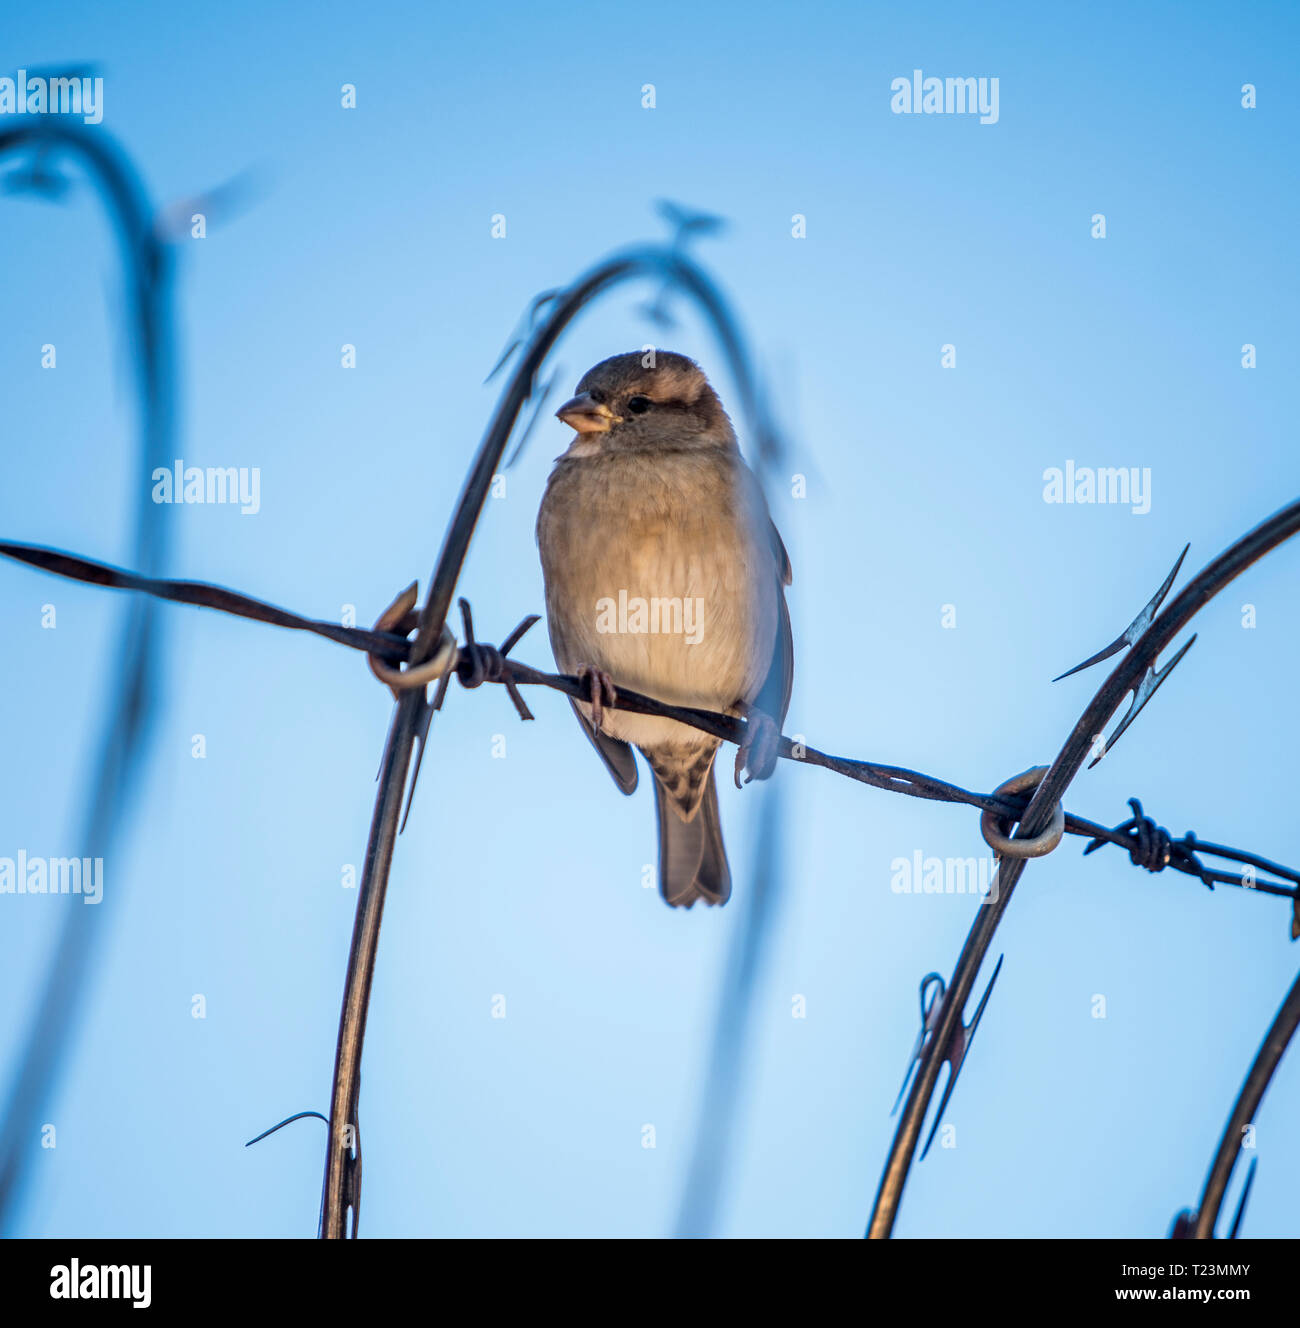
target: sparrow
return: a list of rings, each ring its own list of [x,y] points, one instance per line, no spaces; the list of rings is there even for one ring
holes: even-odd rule
[[[609,357],[587,372],[556,416],[575,431],[570,447],[557,458],[540,505],[536,531],[544,577],[548,630],[557,665],[580,682],[584,697],[570,704],[619,789],[631,795],[639,780],[632,748],[639,749],[653,777],[658,832],[660,893],[670,906],[725,905],[732,887],[721,830],[714,767],[719,740],[677,721],[613,709],[621,686],[666,702],[746,717],[746,740],[736,757],[736,777],[767,778],[775,767],[793,679],[793,643],[784,587],[791,582],[790,560],[721,402],[697,363],[680,354],[649,349]]]

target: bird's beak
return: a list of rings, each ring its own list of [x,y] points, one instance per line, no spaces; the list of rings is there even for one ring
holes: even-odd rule
[[[583,393],[568,401],[555,412],[558,419],[581,434],[608,431],[615,417],[608,407],[592,400],[589,394]]]

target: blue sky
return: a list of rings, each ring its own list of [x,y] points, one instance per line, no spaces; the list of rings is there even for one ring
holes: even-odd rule
[[[51,5],[11,21],[1,72],[93,59],[104,77],[104,120],[164,205],[251,170],[260,188],[244,210],[179,245],[180,445],[187,464],[258,467],[262,508],[171,507],[173,574],[216,581],[320,617],[372,620],[410,578],[425,580],[496,390],[482,382],[526,304],[619,244],[664,234],[652,204],[663,196],[728,217],[731,229],[696,250],[735,303],[793,453],[769,494],[794,564],[795,691],[786,729],[821,747],[986,788],[1054,755],[1101,675],[1049,682],[1124,628],[1190,539],[1189,573],[1298,492],[1294,427],[1297,17],[1290,5],[998,6],[607,7],[323,5],[299,13],[239,3],[162,18],[153,6]],[[726,910],[671,912],[641,880],[655,847],[649,792],[619,798],[557,694],[537,695],[528,726],[493,688],[450,694],[392,872],[362,1079],[366,1235],[661,1235],[673,1229],[727,946],[743,920],[761,793],[719,790],[737,891]],[[340,882],[361,861],[390,700],[352,651],[195,610],[165,609],[167,680],[137,812],[105,875],[101,946],[63,1086],[46,1111],[59,1145],[36,1152],[17,1230],[28,1234],[311,1235],[316,1227],[324,1126],[307,1120],[247,1151],[242,1142],[291,1111],[325,1108],[355,894]],[[1234,1093],[1297,967],[1284,903],[1135,870],[1116,849],[1081,860],[1077,840],[1028,870],[994,946],[1007,960],[949,1113],[957,1144],[918,1165],[901,1210],[899,1235],[1160,1235],[1198,1193]],[[872,791],[817,770],[782,767],[788,818],[782,899],[760,984],[719,1227],[723,1235],[859,1235],[879,1180],[924,972],[950,972],[975,907],[969,898],[893,894],[894,858],[979,854],[976,814]],[[98,200],[82,187],[64,205],[0,198],[1,532],[123,563],[141,488],[120,273]],[[1069,809],[1114,824],[1133,794],[1167,827],[1300,862],[1293,792],[1299,547],[1282,547],[1199,615],[1200,641],[1114,753],[1073,785]],[[1,564],[0,854],[72,855],[121,599]],[[548,417],[483,517],[462,583],[482,634],[497,638],[543,602],[532,524],[549,465],[569,435]],[[10,1066],[66,900],[0,897],[0,1067]],[[1292,1235],[1300,1145],[1283,1124],[1300,1084],[1294,1050],[1261,1111],[1248,1235]],[[648,292],[622,288],[586,314],[555,353],[565,389],[603,356],[663,338],[641,313]],[[890,81],[924,74],[999,78],[999,120],[890,113]],[[1149,469],[1151,509],[1043,502],[1043,471],[1066,465]],[[698,357],[728,403],[736,397],[713,339],[684,306],[670,347]],[[551,665],[540,627],[517,653]]]

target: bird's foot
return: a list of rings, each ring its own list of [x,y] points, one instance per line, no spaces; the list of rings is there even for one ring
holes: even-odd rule
[[[742,787],[742,772],[746,773],[745,784],[754,779],[765,780],[774,772],[780,752],[780,728],[771,716],[760,710],[751,707],[746,714],[746,737],[737,750],[734,779],[737,787]]]
[[[602,731],[604,710],[605,706],[614,707],[617,703],[617,692],[611,676],[604,671],[590,665],[582,664],[575,670],[575,677],[586,693],[585,698],[590,703],[594,728],[598,732]]]

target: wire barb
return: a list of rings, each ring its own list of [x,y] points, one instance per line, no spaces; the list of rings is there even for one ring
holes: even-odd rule
[[[559,379],[560,369],[557,365],[544,384],[534,385],[533,392],[534,402],[531,414],[516,444],[503,466],[503,470],[510,470],[520,458],[538,423]]]
[[[294,1114],[273,1126],[246,1142],[245,1147],[250,1147],[290,1124],[301,1119],[312,1117],[320,1120],[328,1124],[328,1117],[317,1111],[308,1110]]]
[[[558,289],[552,289],[541,293],[535,297],[511,333],[506,345],[492,369],[484,380],[485,385],[491,383],[536,330],[539,316],[543,308],[555,302],[563,292]]]
[[[1125,648],[1135,646],[1152,625],[1158,610],[1171,589],[1190,547],[1190,542],[1184,548],[1164,581],[1130,625],[1109,646],[1052,680],[1058,682],[1109,658]],[[1099,737],[1095,748],[1096,754],[1089,764],[1089,769],[1095,767],[1115,745],[1195,641],[1194,634],[1165,667],[1157,671],[1153,659],[1138,682],[1131,690],[1132,699],[1129,709],[1109,738]]]
[[[695,238],[720,233],[726,229],[727,223],[724,218],[684,207],[670,200],[662,199],[656,203],[656,210],[673,231],[668,245],[673,253],[684,252],[688,244]],[[668,305],[676,282],[670,271],[665,276],[652,299],[641,306],[640,312],[663,331],[675,329],[676,322]]]
[[[928,1137],[920,1155],[922,1161],[926,1157],[939,1127],[988,1002],[1002,967],[1005,955],[1001,955],[983,995],[969,1024],[963,1024],[959,1015],[947,1048],[940,1059],[948,1062],[950,1073]],[[947,993],[943,992],[935,1002],[931,1014],[937,1027]]]
[[[943,977],[938,972],[930,972],[922,979],[919,990],[920,1000],[921,1027],[913,1046],[906,1071],[890,1115],[896,1114],[920,1056],[926,1037],[936,1029],[946,987]]]
[[[1060,681],[1109,658],[1126,646],[1133,646],[1151,624],[1157,611],[1167,595],[1190,548],[1189,542],[1184,548],[1166,579],[1130,625],[1109,645],[1088,659],[1055,678],[1053,682]]]
[[[527,721],[535,718],[520,693],[516,681],[506,668],[506,655],[541,617],[535,614],[526,616],[498,647],[476,641],[474,636],[471,605],[462,597],[458,601],[462,616],[465,638],[455,670],[457,678],[465,689],[474,689],[486,682],[501,683],[505,688],[517,711],[521,720]]]
[[[1258,1157],[1251,1160],[1247,1175],[1227,1237],[1229,1239],[1238,1239],[1248,1200],[1250,1196],[1258,1164]],[[1183,1209],[1176,1216],[1170,1234],[1170,1239],[1196,1239],[1197,1211],[1190,1209]]]
[[[1240,1228],[1255,1176],[1258,1163],[1258,1157],[1252,1159],[1229,1233],[1228,1238],[1233,1239],[1238,1238]]]
[[[415,736],[416,748],[407,798],[398,833],[404,832],[414,798],[433,715],[442,708],[452,673],[466,689],[476,688],[486,682],[500,683],[505,687],[522,721],[534,719],[505,663],[507,654],[539,619],[539,615],[527,615],[498,648],[475,640],[470,603],[462,597],[458,599],[466,642],[457,651],[455,663],[440,674],[432,702],[426,698],[417,721]],[[450,637],[450,633],[444,628],[444,637]]]
[[[1114,828],[1115,834],[1133,836],[1127,848],[1132,863],[1153,873],[1161,872],[1172,860],[1173,842],[1169,832],[1144,814],[1141,802],[1136,798],[1130,798],[1127,803],[1134,814],[1129,820]],[[1084,851],[1085,857],[1109,841],[1098,838],[1091,841]],[[1205,882],[1213,889],[1212,882]]]
[[[1212,891],[1216,884],[1226,884],[1292,899],[1291,939],[1300,938],[1300,873],[1256,854],[1201,840],[1191,830],[1176,840],[1167,830],[1145,814],[1140,800],[1130,797],[1128,804],[1133,814],[1128,820],[1094,837],[1084,849],[1085,857],[1107,844],[1114,844],[1127,852],[1133,864],[1155,874],[1169,867],[1198,879]],[[1208,867],[1200,858],[1203,853],[1240,865],[1238,871]],[[1260,871],[1270,875],[1261,878]]]
[[[1149,666],[1139,682],[1132,690],[1130,707],[1110,737],[1100,740],[1096,756],[1089,763],[1089,769],[1095,767],[1115,745],[1197,639],[1195,633],[1164,667],[1157,672],[1153,666]]]

